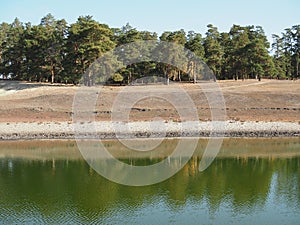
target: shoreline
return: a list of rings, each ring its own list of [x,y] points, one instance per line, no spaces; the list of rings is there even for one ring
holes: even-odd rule
[[[26,140],[57,139],[117,139],[152,138],[167,138],[190,137],[245,137],[251,138],[264,137],[268,138],[273,137],[300,137],[300,123],[294,122],[253,122],[249,121],[243,122],[236,121],[196,122],[191,122],[156,121],[148,122],[144,121],[134,122],[118,122],[102,121],[93,123],[89,122],[83,123],[61,122],[46,122],[20,123],[16,122],[12,123],[0,123],[0,140]]]

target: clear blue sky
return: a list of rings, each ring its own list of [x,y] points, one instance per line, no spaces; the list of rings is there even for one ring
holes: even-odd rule
[[[96,0],[1,0],[0,5],[0,22],[12,22],[16,16],[23,22],[31,22],[34,24],[39,24],[41,18],[48,13],[52,14],[58,19],[64,18],[70,23],[75,22],[79,15],[92,15],[97,21],[107,24],[112,27],[120,27],[124,25],[128,22],[134,27],[140,30],[145,30],[154,31],[160,33],[167,30],[172,31],[177,30],[182,28],[186,31],[192,30],[205,34],[207,24],[211,23],[218,27],[221,32],[229,30],[232,24],[247,25],[261,25],[270,39],[272,33],[280,34],[286,28],[296,24],[300,24],[300,0],[250,0],[246,1],[240,0],[208,0],[204,1],[200,0],[122,0],[105,0],[107,1]]]

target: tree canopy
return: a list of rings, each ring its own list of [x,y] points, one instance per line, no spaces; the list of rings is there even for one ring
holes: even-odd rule
[[[156,41],[158,46],[162,42],[170,42],[187,49],[206,63],[218,79],[246,79],[262,77],[282,79],[295,79],[300,77],[299,65],[300,61],[300,25],[296,25],[286,29],[280,35],[272,34],[273,44],[269,43],[262,27],[258,26],[247,26],[233,25],[228,32],[219,32],[217,27],[211,24],[207,25],[207,31],[204,35],[191,31],[186,32],[182,29],[177,31],[165,31],[159,36],[156,32],[140,31],[128,24],[120,28],[112,28],[96,21],[90,16],[80,16],[75,23],[69,24],[63,19],[59,20],[49,14],[42,18],[40,24],[23,23],[17,18],[10,24],[4,22],[0,24],[0,78],[42,82],[77,83],[81,82],[86,85],[92,85],[103,81],[94,77],[88,70],[95,60],[114,48],[134,42],[147,40]],[[123,68],[113,71],[109,80],[116,83],[129,83],[144,76],[156,76],[179,81],[196,81],[195,72],[195,66],[191,57],[180,52],[176,47],[164,53],[161,57],[166,61],[173,62],[173,65],[147,60],[132,64],[124,62]],[[123,49],[123,59],[128,55],[139,60],[140,52],[133,49]],[[119,59],[115,58],[106,68],[97,68],[100,74],[113,68],[112,64],[119,65]],[[175,67],[176,63],[188,59],[185,70]],[[145,56],[155,50],[140,45]]]

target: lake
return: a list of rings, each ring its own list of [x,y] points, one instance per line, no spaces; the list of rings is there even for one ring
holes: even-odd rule
[[[199,172],[198,167],[206,140],[200,139],[197,149],[192,157],[177,174],[162,182],[147,186],[140,187],[126,186],[112,182],[96,173],[82,157],[74,141],[6,141],[0,142],[0,224],[38,224],[42,223],[53,224],[89,224],[93,223],[100,224],[273,224],[300,224],[300,138],[248,139],[240,139],[225,139],[222,148],[217,157],[205,171]],[[126,156],[122,144],[116,141],[105,141],[105,145],[118,158],[122,161],[132,165],[143,165],[155,163],[163,159],[172,151],[172,147],[177,140],[168,139],[164,141],[156,152],[145,152],[141,155],[132,153]],[[101,163],[106,163],[107,159],[99,159]]]

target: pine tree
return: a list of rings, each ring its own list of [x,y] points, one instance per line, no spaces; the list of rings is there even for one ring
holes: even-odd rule
[[[217,78],[220,78],[220,76],[222,68],[222,61],[223,55],[224,53],[220,43],[220,34],[218,31],[218,29],[211,24],[209,24],[208,26],[207,24],[208,30],[206,33],[206,37],[204,41],[205,57],[206,62]]]
[[[68,30],[68,37],[66,45],[66,56],[64,61],[64,65],[65,73],[71,75],[74,81],[77,81],[83,75],[83,83],[89,86],[95,84],[95,78],[90,74],[85,74],[85,73],[89,67],[95,60],[106,52],[112,49],[116,45],[111,39],[113,34],[111,29],[105,24],[100,24],[94,20],[93,20],[91,16],[87,16],[83,17],[79,17],[76,23],[71,25]]]
[[[24,57],[23,54],[23,47],[20,43],[21,37],[24,31],[24,29],[23,25],[17,17],[10,26],[7,32],[7,36],[5,44],[3,46],[2,58],[4,66],[4,74],[9,75],[11,75],[12,79],[22,79],[22,65]]]

